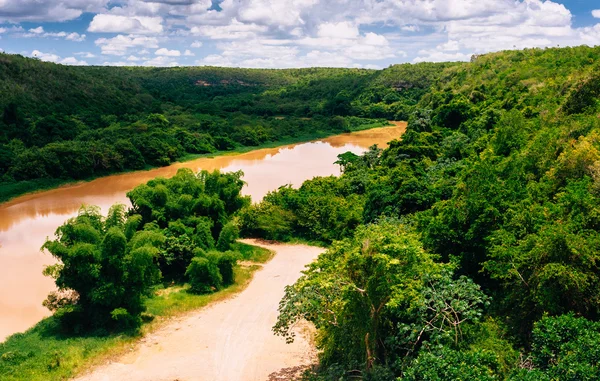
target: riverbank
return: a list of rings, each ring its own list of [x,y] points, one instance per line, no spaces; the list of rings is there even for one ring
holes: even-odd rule
[[[191,313],[181,319],[171,322],[143,339],[130,352],[104,365],[81,377],[77,381],[127,380],[132,381],[161,380],[174,380],[249,381],[270,379],[270,375],[281,374],[293,369],[306,368],[317,361],[310,326],[297,327],[295,342],[287,345],[285,339],[274,335],[271,329],[277,320],[277,307],[287,285],[293,284],[300,276],[305,266],[317,258],[324,249],[301,245],[254,243],[276,252],[275,257],[256,273],[250,285],[234,298]]]
[[[157,177],[171,178],[180,168],[188,168],[195,172],[200,170],[243,171],[246,184],[242,190],[243,195],[251,196],[253,200],[261,200],[267,193],[287,184],[298,187],[305,181],[316,176],[326,177],[340,175],[339,165],[334,164],[339,154],[349,151],[359,155],[374,144],[385,147],[387,142],[401,136],[407,124],[398,122],[396,126],[385,127],[338,135],[313,142],[260,149],[245,153],[198,159],[152,170],[113,175],[92,181],[17,198],[0,206],[0,305],[2,309],[0,316],[0,341],[13,333],[25,331],[49,315],[49,311],[40,304],[55,287],[52,279],[41,275],[45,266],[54,264],[53,258],[40,250],[47,237],[53,237],[56,228],[72,217],[76,216],[82,204],[99,206],[105,214],[114,203],[129,204],[126,192]]]
[[[26,332],[12,335],[4,342],[0,344],[0,379],[4,381],[43,381],[62,380],[73,377],[96,365],[103,364],[112,359],[118,358],[131,351],[140,340],[147,335],[160,329],[182,315],[225,300],[239,293],[248,287],[255,273],[259,269],[273,257],[274,251],[265,248],[238,242],[236,249],[242,253],[242,264],[235,268],[235,285],[209,295],[196,295],[187,292],[187,286],[180,285],[156,290],[153,298],[147,300],[148,313],[154,316],[153,320],[143,325],[140,332],[130,332],[101,336],[75,336],[62,334],[54,318],[50,317],[44,319]]]
[[[101,178],[118,174],[122,174],[141,171],[148,171],[161,167],[148,166],[141,170],[134,170],[106,173],[101,174],[97,176],[91,176],[83,180],[63,179],[40,179],[0,184],[0,204],[11,201],[19,197],[46,191],[62,187],[66,187],[88,182]],[[188,154],[175,161],[175,163],[181,163],[203,158],[207,158],[230,155],[237,155],[257,150],[313,141],[333,136],[339,135],[341,131],[316,131],[310,134],[283,139],[272,142],[268,142],[255,146],[240,146],[228,151],[220,151],[204,154]],[[356,132],[393,125],[393,122],[381,122],[362,125],[352,129],[350,132]]]

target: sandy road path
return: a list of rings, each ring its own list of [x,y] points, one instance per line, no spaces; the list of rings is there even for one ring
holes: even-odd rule
[[[278,303],[283,295],[284,287],[296,281],[305,265],[311,262],[321,253],[322,249],[300,245],[259,245],[277,252],[273,259],[256,272],[249,286],[235,297],[215,304],[171,323],[144,338],[134,351],[115,362],[98,368],[77,380],[84,381],[226,381],[266,381],[272,373],[284,368],[306,365],[314,362],[314,352],[310,344],[302,335],[298,335],[293,344],[286,344],[284,339],[274,336],[271,329],[276,320]]]

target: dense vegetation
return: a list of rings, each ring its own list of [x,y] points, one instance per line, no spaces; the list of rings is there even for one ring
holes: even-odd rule
[[[302,238],[332,245],[295,285],[288,288],[280,306],[280,317],[274,332],[289,337],[294,322],[304,317],[318,327],[317,343],[321,351],[322,367],[316,378],[329,380],[350,379],[360,373],[368,380],[590,380],[597,379],[600,357],[597,348],[599,314],[600,256],[600,134],[598,77],[600,48],[579,47],[559,49],[508,51],[476,57],[472,62],[448,68],[422,97],[410,117],[406,134],[383,151],[374,147],[362,156],[343,154],[338,161],[344,172],[340,178],[317,178],[307,182],[299,189],[283,188],[268,195],[263,202],[246,210],[241,217],[243,233],[273,239]]]
[[[44,305],[55,313],[24,334],[16,334],[0,345],[0,379],[33,380],[62,379],[71,375],[96,356],[113,352],[132,340],[143,328],[143,323],[153,321],[155,317],[168,316],[202,306],[212,299],[211,294],[224,295],[237,291],[249,280],[253,268],[239,268],[238,260],[263,262],[270,258],[270,251],[236,242],[239,235],[236,214],[250,203],[249,197],[241,196],[243,173],[201,172],[197,174],[188,169],[181,169],[171,179],[157,178],[139,186],[127,193],[132,206],[127,210],[124,205],[113,205],[106,216],[102,216],[98,207],[83,206],[76,217],[70,219],[57,229],[55,239],[47,241],[44,246],[59,262],[45,269],[45,274],[54,278],[58,290],[50,294]]]
[[[66,331],[59,315],[44,319],[26,332],[13,335],[0,345],[0,378],[4,381],[42,381],[70,379],[93,365],[107,361],[130,351],[132,347],[141,336],[149,333],[163,324],[165,320],[225,299],[238,292],[248,284],[254,271],[261,267],[257,264],[250,266],[235,266],[235,285],[209,294],[199,294],[190,292],[190,287],[177,285],[166,287],[156,285],[144,303],[147,309],[144,316],[156,318],[141,327],[141,332],[123,331],[108,335],[99,331],[74,333]],[[269,259],[272,253],[265,249],[236,242],[234,251],[239,252],[244,260],[249,262],[262,263]]]
[[[234,267],[242,254],[232,251],[240,234],[232,215],[249,203],[249,198],[241,196],[242,187],[241,172],[225,174],[203,171],[196,175],[190,169],[181,169],[171,179],[157,178],[137,187],[128,193],[132,206],[127,212],[123,205],[114,205],[104,218],[96,207],[82,207],[78,214],[56,230],[56,240],[47,241],[44,247],[60,262],[46,268],[45,273],[55,278],[58,291],[52,294],[45,303],[55,313],[55,317],[67,330],[76,332],[107,331],[137,328],[142,324],[145,308],[144,300],[150,295],[153,286],[161,282],[189,283],[191,293],[210,293],[234,282]]]
[[[295,323],[303,318],[315,324],[322,367],[308,379],[423,380],[596,380],[600,366],[600,267],[600,123],[599,48],[581,47],[500,52],[476,57],[470,63],[401,65],[381,71],[321,69],[271,71],[209,68],[152,69],[65,68],[12,56],[2,56],[3,136],[0,141],[0,169],[8,187],[30,179],[86,178],[88,165],[121,164],[92,173],[166,164],[185,155],[252,145],[320,131],[345,131],[377,118],[409,119],[407,133],[384,150],[374,147],[361,156],[348,153],[339,156],[342,177],[314,178],[297,189],[282,187],[254,206],[241,195],[241,174],[179,172],[173,179],[156,179],[129,192],[132,210],[114,207],[105,219],[90,207],[58,229],[56,239],[45,245],[63,264],[48,269],[63,292],[49,297],[47,304],[58,311],[53,320],[57,327],[102,333],[139,326],[152,299],[147,299],[157,281],[187,283],[187,292],[210,293],[232,282],[237,258],[235,238],[240,234],[280,240],[302,239],[330,246],[294,285],[287,287],[274,332],[293,341]],[[33,355],[1,348],[0,370],[26,364]],[[45,91],[21,70],[57,79]],[[92,147],[103,142],[110,146],[106,152],[119,153],[113,161]],[[100,94],[112,96],[110,107],[97,99]],[[86,155],[69,154],[68,145],[84,150]],[[65,170],[60,160],[76,167]]]
[[[262,70],[211,68],[134,68],[72,67],[40,62],[34,59],[0,53],[0,201],[28,191],[57,185],[62,182],[87,179],[116,172],[140,169],[150,166],[163,166],[191,156],[252,147],[277,142],[297,141],[384,124],[386,119],[405,120],[414,106],[447,64],[400,65],[381,71],[349,69],[332,69]]]

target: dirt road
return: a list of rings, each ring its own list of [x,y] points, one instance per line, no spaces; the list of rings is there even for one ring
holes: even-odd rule
[[[276,252],[274,258],[255,273],[254,278],[246,289],[233,298],[213,305],[178,320],[145,337],[134,351],[115,362],[98,368],[77,380],[84,381],[236,381],[267,381],[270,375],[282,369],[308,365],[314,362],[314,350],[304,335],[298,335],[293,344],[286,344],[284,339],[273,335],[271,329],[276,320],[278,303],[283,295],[284,287],[295,282],[304,266],[316,258],[322,249],[300,245],[261,245]]]

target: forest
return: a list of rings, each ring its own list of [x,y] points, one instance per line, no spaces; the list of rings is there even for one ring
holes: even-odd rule
[[[261,70],[212,68],[78,68],[42,63],[16,56],[0,55],[0,97],[4,111],[0,141],[0,170],[5,188],[26,182],[89,178],[92,174],[163,165],[191,154],[210,153],[320,132],[336,133],[391,119],[408,120],[407,132],[384,149],[374,146],[360,156],[348,152],[337,157],[342,176],[309,179],[298,189],[286,185],[255,201],[241,195],[244,174],[181,170],[173,179],[158,178],[129,191],[130,209],[116,204],[105,217],[94,207],[82,208],[78,216],[66,222],[44,246],[61,263],[46,270],[62,292],[50,295],[45,304],[56,313],[52,320],[56,330],[69,335],[97,335],[138,329],[154,316],[148,312],[153,290],[165,284],[186,284],[188,293],[211,294],[233,283],[237,260],[245,257],[235,242],[239,236],[316,244],[328,248],[285,293],[273,332],[291,343],[297,322],[306,320],[315,325],[320,365],[303,376],[308,381],[365,380],[369,381],[448,380],[596,380],[600,378],[600,95],[600,48],[583,47],[530,49],[474,56],[470,63],[395,65],[381,71],[348,69]],[[19,336],[0,346],[0,374],[15,375],[36,357],[21,349]],[[104,145],[112,158],[90,148]]]
[[[408,121],[407,133],[383,150],[373,147],[361,157],[350,153],[339,155],[342,177],[314,178],[297,189],[282,187],[241,213],[242,234],[279,240],[302,239],[329,246],[328,251],[312,264],[298,282],[287,288],[274,332],[293,341],[292,327],[303,318],[317,326],[317,345],[321,352],[321,369],[307,378],[313,380],[365,379],[372,380],[595,380],[600,378],[599,284],[600,223],[599,48],[579,47],[509,51],[474,57],[471,63],[447,68],[417,104]]]
[[[274,70],[232,69],[211,67],[154,68],[73,67],[41,62],[34,59],[0,53],[0,202],[24,193],[69,182],[89,179],[113,173],[167,165],[179,160],[268,144],[301,141],[385,124],[388,119],[405,120],[428,87],[448,64],[397,65],[383,71],[325,68]]]

